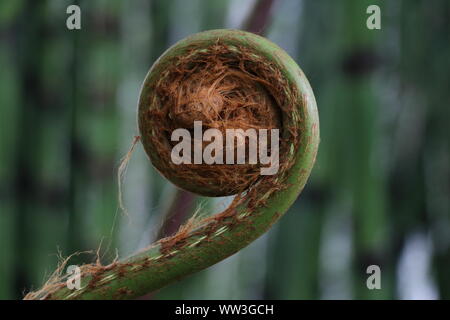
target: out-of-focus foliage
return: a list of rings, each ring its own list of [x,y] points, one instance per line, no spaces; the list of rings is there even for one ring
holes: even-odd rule
[[[309,78],[317,98],[321,122],[321,146],[313,174],[302,195],[282,220],[262,238],[227,260],[158,292],[153,298],[227,298],[317,299],[322,298],[450,298],[450,159],[449,130],[450,2],[446,0],[395,0],[391,1],[347,0],[278,0],[275,5],[266,35],[293,56]],[[20,298],[24,291],[40,286],[58,262],[57,251],[66,256],[74,252],[100,248],[104,261],[110,261],[117,254],[125,256],[150,243],[154,238],[175,189],[154,171],[140,147],[134,153],[124,184],[124,197],[129,214],[124,216],[117,209],[116,169],[136,133],[136,105],[141,82],[154,60],[170,45],[189,34],[208,29],[240,26],[255,1],[185,0],[78,0],[2,0],[0,7],[0,299]],[[80,5],[82,12],[82,31],[69,31],[66,27],[66,7],[71,4]],[[371,3],[381,6],[382,30],[368,30],[366,9]],[[373,263],[381,267],[382,290],[368,290],[366,268]],[[211,200],[199,199],[199,203],[208,210],[219,210],[228,199]],[[91,261],[93,256],[80,255],[73,258],[73,264]]]

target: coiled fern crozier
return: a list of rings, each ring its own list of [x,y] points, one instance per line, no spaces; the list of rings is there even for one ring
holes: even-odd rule
[[[141,296],[214,264],[239,251],[267,231],[289,208],[303,189],[313,167],[319,144],[319,122],[315,99],[307,78],[289,55],[275,44],[260,36],[237,30],[212,30],[193,35],[175,44],[156,61],[145,79],[140,96],[138,117],[143,146],[156,168],[180,187],[202,193],[208,190],[197,173],[184,178],[176,172],[177,168],[168,164],[165,155],[171,140],[164,141],[164,130],[155,119],[173,119],[173,115],[166,114],[169,97],[163,97],[160,88],[175,73],[189,65],[188,73],[216,57],[231,70],[229,74],[238,74],[255,83],[255,87],[262,87],[271,96],[280,116],[279,171],[274,175],[261,176],[252,180],[248,188],[239,192],[230,206],[223,212],[200,219],[191,220],[174,235],[160,240],[138,253],[126,259],[103,266],[96,264],[82,267],[81,289],[71,291],[61,279],[27,297],[35,299],[129,299]],[[218,170],[217,178],[227,179]],[[190,187],[189,182],[197,185]]]

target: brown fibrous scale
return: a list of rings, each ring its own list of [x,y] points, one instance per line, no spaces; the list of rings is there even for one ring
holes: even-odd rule
[[[143,144],[155,167],[167,178],[178,186],[189,191],[208,196],[224,196],[240,193],[256,182],[262,179],[259,162],[255,164],[176,164],[171,161],[171,150],[178,142],[171,141],[171,135],[173,131],[180,128],[189,130],[193,138],[194,121],[202,121],[203,131],[212,128],[220,130],[224,138],[224,158],[226,129],[256,129],[269,129],[283,129],[282,111],[286,106],[286,83],[279,71],[271,62],[247,48],[231,46],[218,42],[200,51],[194,46],[183,55],[175,57],[164,72],[160,75],[159,80],[152,83],[151,93],[148,97],[148,105],[140,115],[140,125]],[[248,160],[248,138],[245,147]],[[204,147],[211,142],[202,142]]]

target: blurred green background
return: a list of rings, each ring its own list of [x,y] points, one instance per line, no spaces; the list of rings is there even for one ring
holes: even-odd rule
[[[347,0],[278,0],[265,2],[260,6],[272,5],[261,32],[288,52],[306,73],[316,94],[321,122],[321,142],[318,159],[309,182],[299,199],[282,220],[264,236],[227,260],[157,292],[151,299],[212,299],[450,299],[450,151],[448,121],[450,117],[450,1],[446,0]],[[101,245],[103,261],[108,262],[118,253],[122,258],[152,242],[166,223],[179,224],[185,217],[165,218],[178,200],[177,209],[189,213],[199,203],[211,210],[220,209],[229,199],[195,199],[178,191],[152,168],[140,145],[133,155],[123,187],[128,216],[118,212],[116,171],[136,134],[136,107],[140,85],[153,62],[167,47],[185,36],[203,30],[218,28],[241,28],[256,9],[258,1],[248,0],[130,0],[126,1],[112,0],[0,0],[0,299],[22,298],[24,292],[38,288],[56,267],[58,249],[64,257],[76,251],[94,250]],[[66,7],[72,4],[80,5],[82,14],[82,30],[70,32],[66,27]],[[381,30],[368,30],[366,7],[377,3],[381,8]],[[368,290],[366,268],[373,263],[381,268],[381,290]],[[93,262],[94,256],[83,255],[73,258],[72,263]]]

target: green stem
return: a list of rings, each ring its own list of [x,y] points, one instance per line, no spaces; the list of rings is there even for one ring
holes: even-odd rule
[[[221,213],[201,221],[194,226],[183,230],[171,237],[160,240],[141,252],[127,259],[105,266],[93,265],[83,268],[80,290],[69,290],[63,282],[52,286],[50,290],[44,290],[30,298],[65,299],[129,299],[141,296],[191,274],[206,268],[224,259],[242,249],[267,231],[288,209],[297,198],[306,183],[314,163],[319,143],[319,123],[314,95],[306,77],[294,61],[281,48],[264,38],[244,31],[214,30],[196,34],[177,43],[160,58],[151,69],[145,81],[141,94],[140,109],[151,93],[148,84],[155,80],[160,70],[165,69],[171,57],[184,53],[193,44],[210,45],[216,43],[218,39],[232,45],[250,48],[261,54],[281,71],[282,75],[296,92],[291,109],[283,109],[283,125],[281,138],[291,137],[287,142],[288,147],[284,158],[290,166],[281,166],[276,176],[272,178],[277,184],[269,187],[260,183],[252,187],[242,199]]]

